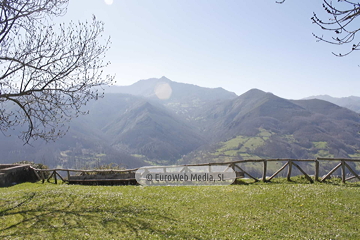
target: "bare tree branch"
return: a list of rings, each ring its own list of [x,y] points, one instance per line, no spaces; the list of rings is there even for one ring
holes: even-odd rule
[[[328,31],[334,33],[334,35],[330,37],[324,37],[322,34],[321,36],[313,33],[313,35],[317,40],[336,45],[350,45],[350,50],[344,53],[332,53],[336,56],[342,57],[348,55],[356,50],[360,50],[360,41],[356,40],[356,34],[360,31],[359,22],[355,22],[360,15],[360,2],[356,2],[347,0],[339,0],[335,1],[323,0],[322,6],[326,13],[330,16],[328,20],[324,20],[315,13],[313,13],[312,22],[317,25],[323,30]],[[280,4],[284,3],[286,0],[275,1]]]
[[[345,53],[338,53],[340,54],[332,53],[335,55],[341,57],[348,55],[355,50],[359,50],[360,42],[356,42],[356,35],[360,29],[358,25],[355,22],[356,18],[360,15],[360,3],[356,3],[351,1],[343,0],[338,2],[336,6],[330,1],[324,0],[323,3],[323,7],[326,12],[332,16],[326,21],[321,19],[314,13],[313,18],[312,16],[313,23],[317,24],[321,29],[332,32],[336,35],[334,37],[328,38],[314,34],[313,34],[319,41],[323,41],[332,44],[339,45],[343,45],[350,44],[351,46],[350,50]],[[344,7],[344,10],[340,10],[340,7]]]
[[[21,136],[26,143],[33,139],[41,138],[47,140],[54,140],[67,132],[66,124],[72,118],[86,113],[80,109],[89,101],[103,96],[103,93],[99,93],[93,87],[111,83],[113,79],[112,75],[103,77],[102,69],[109,64],[102,62],[110,43],[109,39],[103,44],[99,42],[103,29],[103,24],[94,17],[91,22],[62,24],[58,26],[49,23],[51,17],[58,16],[65,14],[68,0],[3,0],[0,5],[0,128],[3,132],[23,125],[28,126]]]

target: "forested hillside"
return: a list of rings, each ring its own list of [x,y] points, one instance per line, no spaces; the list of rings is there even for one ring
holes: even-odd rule
[[[16,137],[17,131],[7,132],[0,137],[1,164],[26,160],[42,163],[52,166],[79,168],[91,168],[105,164],[114,163],[126,167],[138,167],[151,164],[170,164],[200,162],[223,161],[234,159],[261,158],[302,158],[329,157],[359,157],[360,139],[359,130],[360,118],[358,114],[348,109],[323,100],[314,99],[306,100],[287,100],[257,89],[250,90],[240,96],[220,88],[210,89],[188,84],[178,83],[163,77],[159,79],[142,80],[130,86],[124,87],[105,87],[105,97],[89,103],[84,109],[90,113],[72,120],[69,131],[66,136],[55,142],[46,143],[41,141],[32,142],[31,145],[25,145]]]

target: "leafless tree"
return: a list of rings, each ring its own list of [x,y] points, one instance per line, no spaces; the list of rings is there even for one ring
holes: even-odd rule
[[[344,53],[332,53],[335,55],[341,57],[346,56],[356,50],[360,50],[360,41],[356,41],[356,35],[360,30],[360,26],[359,22],[355,22],[360,15],[360,2],[356,2],[347,0],[340,0],[332,1],[324,0],[322,5],[324,9],[329,16],[328,20],[323,20],[315,13],[313,13],[312,21],[319,26],[323,30],[332,32],[334,35],[327,38],[322,35],[313,34],[316,39],[332,44],[339,45],[350,45],[350,49]],[[283,3],[287,0],[281,0],[276,3]]]
[[[109,45],[109,39],[100,44],[99,39],[102,39],[103,23],[93,17],[93,21],[54,25],[51,18],[65,15],[69,0],[0,0],[0,130],[4,133],[10,129],[21,129],[20,137],[27,143],[32,139],[38,139],[53,140],[65,134],[68,130],[67,123],[72,118],[85,113],[80,108],[90,100],[99,98],[104,93],[98,93],[93,87],[112,83],[113,76],[103,76],[102,69],[108,65],[103,60]]]
[[[356,50],[359,50],[360,42],[356,42],[356,35],[358,31],[360,31],[359,23],[355,23],[357,17],[360,16],[360,3],[358,3],[346,0],[338,0],[338,5],[334,5],[331,1],[323,0],[323,7],[326,12],[332,16],[326,21],[321,20],[315,13],[312,18],[313,22],[319,26],[324,30],[331,31],[336,35],[328,39],[318,35],[313,34],[319,41],[323,41],[331,44],[340,45],[350,44],[351,48],[345,53],[333,54],[340,57],[345,56]],[[341,10],[342,7],[345,10]]]

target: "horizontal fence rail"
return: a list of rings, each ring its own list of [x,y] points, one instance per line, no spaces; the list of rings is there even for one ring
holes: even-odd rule
[[[352,179],[360,180],[360,174],[350,164],[360,163],[360,159],[332,158],[318,158],[316,159],[252,159],[231,161],[219,163],[219,162],[195,164],[185,164],[180,166],[202,166],[225,165],[233,169],[236,173],[236,178],[242,178],[246,176],[256,181],[270,182],[273,178],[277,176],[287,168],[286,179],[290,182],[295,170],[304,175],[307,180],[312,184],[314,181],[323,182],[330,178],[337,170],[341,169],[341,179],[343,183]],[[135,173],[139,168],[120,170],[107,169],[101,170],[90,170],[68,169],[59,168],[53,169],[33,169],[36,175],[43,183],[53,178],[57,185],[57,178],[60,178],[63,182],[72,183],[88,184],[107,183],[136,184]],[[246,168],[246,163],[262,164],[262,175],[260,178],[252,175]],[[337,162],[338,164],[320,178],[320,171],[321,163],[331,163]],[[281,163],[281,167],[268,176],[269,172],[268,163]],[[310,167],[313,174],[310,174],[309,166],[307,166],[307,173],[299,163],[303,163],[314,164]],[[60,172],[66,172],[67,178],[61,175]],[[71,173],[80,174],[81,175],[71,175]],[[153,166],[159,168],[160,166]]]

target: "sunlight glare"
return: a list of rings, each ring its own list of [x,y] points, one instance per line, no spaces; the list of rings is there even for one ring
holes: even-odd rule
[[[155,94],[158,98],[162,100],[166,100],[170,98],[172,93],[172,89],[170,85],[167,83],[159,83],[155,88],[154,90]]]

